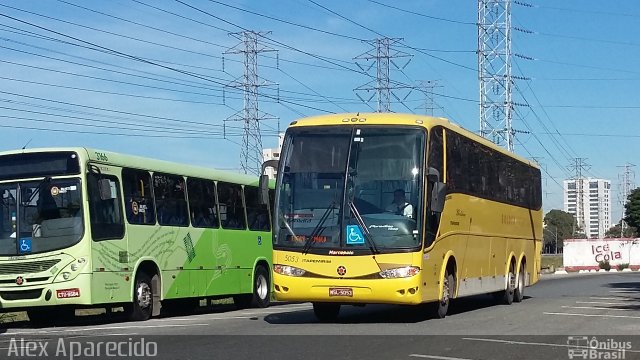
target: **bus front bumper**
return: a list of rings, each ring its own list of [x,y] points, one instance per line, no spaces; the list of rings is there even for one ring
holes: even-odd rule
[[[365,279],[292,277],[274,273],[274,292],[277,300],[284,301],[302,301],[370,304],[418,304],[424,301],[420,283],[420,276],[414,276],[405,278],[385,279]]]
[[[44,284],[31,284],[4,286],[0,286],[0,312],[24,310],[35,307],[44,306],[67,305],[91,305],[91,274],[86,274],[80,273],[74,279]]]

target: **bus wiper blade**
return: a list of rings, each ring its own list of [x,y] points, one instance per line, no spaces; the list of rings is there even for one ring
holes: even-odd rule
[[[350,200],[349,203],[350,209],[359,225],[363,229],[363,233],[364,237],[368,244],[370,249],[373,254],[378,254],[379,252],[376,246],[366,225],[353,201]]]
[[[306,239],[303,249],[303,254],[307,254],[313,245],[315,237],[319,235],[324,231],[325,227],[323,226],[328,217],[330,212],[335,208],[335,201],[332,201],[329,206],[325,211],[317,224],[312,231],[308,239]]]
[[[22,204],[30,204],[37,194],[39,194],[40,190],[45,184],[45,183],[49,183],[51,181],[51,177],[47,176],[45,176],[43,180],[38,184],[35,191],[31,194],[29,198],[26,202],[22,202]]]

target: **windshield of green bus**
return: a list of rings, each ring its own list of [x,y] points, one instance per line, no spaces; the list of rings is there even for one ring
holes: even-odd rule
[[[53,179],[46,177],[39,180],[8,182],[0,183],[0,256],[27,255],[65,248],[77,243],[82,237],[84,230],[80,178]]]
[[[418,218],[422,213],[422,186],[426,131],[420,128],[381,126],[306,127],[290,128],[285,137],[279,172],[279,192],[275,211],[277,222],[274,247],[325,253],[330,250],[362,252],[360,251],[382,251],[415,248],[421,245],[420,222]]]

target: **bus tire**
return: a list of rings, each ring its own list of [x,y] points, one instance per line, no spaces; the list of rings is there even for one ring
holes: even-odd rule
[[[137,272],[135,279],[132,303],[126,304],[124,307],[127,318],[131,321],[146,321],[151,317],[153,310],[153,290],[150,277],[144,272]]]
[[[233,297],[235,306],[240,309],[251,307],[265,308],[270,305],[271,289],[270,278],[269,273],[265,267],[261,265],[258,265],[254,273],[253,282],[253,292],[250,294],[246,294],[236,295]]]
[[[448,312],[449,307],[454,291],[455,284],[455,280],[453,274],[450,274],[448,269],[445,272],[443,290],[442,298],[436,303],[435,315],[439,318],[444,318]]]
[[[502,302],[507,305],[511,305],[513,303],[516,284],[517,279],[516,281],[515,267],[513,263],[509,266],[509,271],[507,277],[507,285],[506,289],[502,292]]]
[[[335,321],[338,317],[340,311],[341,305],[334,303],[319,303],[313,302],[313,308],[314,314],[319,321],[324,322],[328,322]]]
[[[518,271],[516,286],[514,292],[514,296],[513,301],[518,303],[522,301],[524,297],[525,277],[525,268],[524,263],[522,263],[519,272]]]

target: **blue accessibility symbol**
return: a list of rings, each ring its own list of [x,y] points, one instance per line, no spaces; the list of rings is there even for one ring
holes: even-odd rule
[[[346,244],[349,245],[365,244],[365,239],[359,226],[357,225],[347,225],[346,230],[347,235]]]
[[[23,238],[19,240],[19,253],[22,254],[31,253],[32,251],[32,239],[30,238]]]

